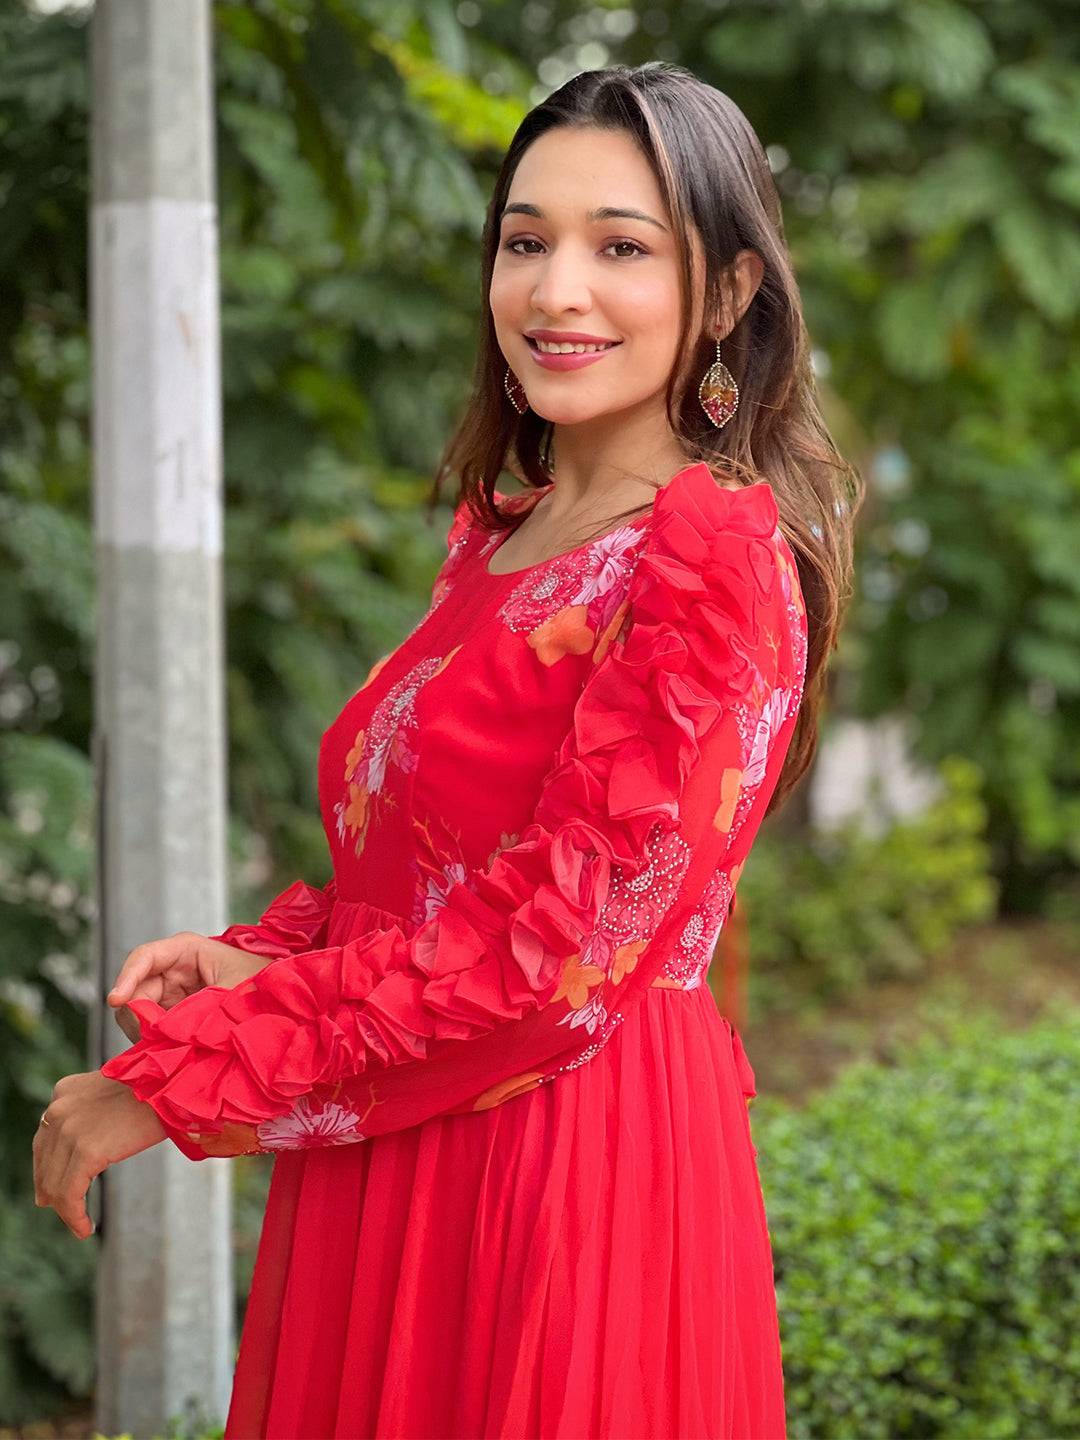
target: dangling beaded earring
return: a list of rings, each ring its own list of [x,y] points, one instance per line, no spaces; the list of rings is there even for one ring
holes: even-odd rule
[[[528,407],[528,404],[524,389],[517,377],[508,366],[504,379],[504,388],[510,400],[518,414],[523,414]]]
[[[711,422],[718,427],[725,425],[737,411],[739,396],[738,387],[730,371],[720,358],[720,339],[716,339],[716,359],[702,378],[698,393],[700,403]]]

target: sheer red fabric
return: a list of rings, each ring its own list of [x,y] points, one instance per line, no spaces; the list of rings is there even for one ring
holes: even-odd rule
[[[192,1158],[277,1151],[226,1435],[784,1436],[782,1377],[768,1233],[746,1108],[755,1080],[740,1041],[705,984],[712,953],[791,739],[805,676],[806,618],[795,566],[769,485],[724,490],[704,465],[689,465],[659,491],[649,513],[595,541],[510,575],[486,569],[499,540],[459,506],[428,612],[396,651],[379,661],[324,734],[319,755],[320,802],[334,867],[328,887],[289,886],[255,926],[232,926],[216,938],[268,957],[265,969],[232,990],[211,986],[173,1007],[135,1001],[143,1038],[102,1068],[155,1108],[173,1141]]]

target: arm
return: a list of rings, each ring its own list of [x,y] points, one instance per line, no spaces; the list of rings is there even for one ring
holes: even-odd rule
[[[281,960],[232,990],[209,987],[163,1013],[150,1001],[135,1002],[145,1038],[104,1067],[206,1154],[232,1155],[312,1143],[344,1143],[418,1123],[433,1115],[487,1108],[590,1058],[658,975],[717,868],[735,880],[773,791],[795,722],[805,661],[805,616],[789,551],[776,530],[776,502],[767,486],[732,493],[709,481],[683,510],[658,496],[650,537],[625,604],[596,646],[595,664],[520,842],[452,888],[442,909],[409,936],[396,926]]]

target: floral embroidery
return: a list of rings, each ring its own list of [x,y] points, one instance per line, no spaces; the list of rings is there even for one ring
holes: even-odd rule
[[[688,918],[662,972],[664,978],[680,984],[687,989],[697,988],[706,974],[729,911],[734,889],[733,879],[728,870],[720,867],[710,876],[698,905]]]
[[[347,1143],[454,1112],[497,1104],[590,1061],[656,980],[699,985],[794,723],[805,645],[798,617],[797,569],[777,542],[777,505],[768,487],[719,488],[705,465],[690,467],[658,495],[648,537],[631,527],[502,585],[485,620],[502,601],[500,622],[529,638],[506,650],[548,666],[591,632],[584,685],[521,835],[498,847],[486,870],[476,856],[488,847],[457,813],[462,835],[427,855],[417,904],[434,924],[385,923],[395,912],[342,896],[345,907],[316,966],[300,947],[225,994],[209,986],[167,1011],[151,1000],[133,1001],[143,1039],[102,1069],[154,1105],[164,1122],[197,1139],[204,1154]],[[360,837],[380,807],[408,798],[390,783],[416,765],[416,693],[458,652],[414,664],[398,652],[364,709],[365,729],[347,713],[326,749],[330,768],[319,774],[336,804],[339,838]],[[401,879],[394,855],[368,850],[373,872],[352,876],[342,865],[348,889],[391,904],[379,881]],[[691,852],[717,853],[717,864],[702,864],[702,882],[688,893]],[[498,743],[471,709],[481,773],[488,745]],[[693,789],[693,805],[681,806],[692,775],[715,782],[716,796]],[[558,1003],[530,1025],[517,1022],[558,989]],[[477,607],[466,606],[463,644],[473,642]],[[552,1053],[552,1031],[563,1025],[565,1048]],[[577,684],[580,667],[564,666],[559,678]],[[436,1070],[421,1073],[413,1062],[429,1058]]]
[[[648,863],[634,876],[627,880],[619,867],[613,869],[611,886],[599,920],[598,930],[603,932],[609,951],[603,963],[607,970],[611,952],[631,941],[648,941],[655,933],[674,902],[691,858],[690,848],[676,832],[657,835],[655,831],[647,847]]]
[[[559,986],[550,1003],[565,998],[571,1009],[556,1023],[574,1028],[583,1025],[590,1035],[610,1019],[604,1002],[604,980],[617,985],[636,968],[639,957],[674,904],[691,858],[691,850],[677,832],[662,833],[661,826],[656,826],[646,847],[647,864],[628,880],[619,866],[613,867],[609,893],[583,951],[565,962]]]
[[[647,532],[637,525],[626,525],[592,543],[530,569],[511,590],[497,613],[511,631],[527,634],[527,642],[544,665],[553,665],[566,654],[585,654],[592,648],[599,634],[606,631],[624,601]],[[612,634],[606,633],[605,650]]]
[[[446,666],[461,647],[457,646],[445,656],[430,656],[416,664],[392,686],[375,708],[366,727],[359,730],[346,757],[344,769],[345,794],[334,806],[339,841],[344,845],[348,834],[356,837],[355,855],[362,853],[371,821],[374,798],[383,790],[388,766],[392,763],[403,775],[414,771],[417,763],[415,702],[420,689]]]

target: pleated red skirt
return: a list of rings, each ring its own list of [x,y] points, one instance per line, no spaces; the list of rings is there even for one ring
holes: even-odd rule
[[[769,1235],[746,1102],[755,1082],[740,1041],[705,984],[693,990],[651,988],[593,1061],[485,1112],[444,1116],[357,1144],[277,1153],[225,1430],[226,1440],[325,1440],[350,1437],[445,1440],[455,1437],[782,1440],[786,1436],[780,1344]]]

